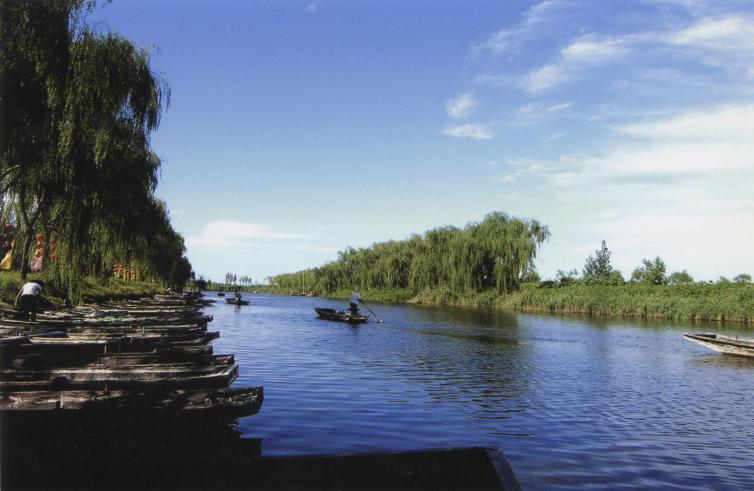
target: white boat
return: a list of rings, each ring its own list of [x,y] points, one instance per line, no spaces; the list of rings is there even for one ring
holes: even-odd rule
[[[684,337],[696,343],[707,347],[724,354],[739,356],[754,357],[754,339],[739,338],[707,333],[685,333]]]

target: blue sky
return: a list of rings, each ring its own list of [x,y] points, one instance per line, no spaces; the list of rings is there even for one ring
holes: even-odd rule
[[[754,3],[734,0],[402,1],[397,0],[241,1],[116,0],[98,7],[90,19],[125,35],[152,52],[154,69],[165,77],[173,93],[152,146],[164,161],[158,195],[168,203],[175,228],[185,236],[194,270],[214,280],[229,271],[257,279],[329,262],[346,246],[360,247],[448,224],[462,226],[496,209],[548,224],[553,237],[543,245],[536,263],[542,277],[553,277],[558,269],[582,268],[585,258],[606,239],[615,266],[627,277],[643,258],[662,256],[671,271],[686,269],[699,280],[754,271]]]

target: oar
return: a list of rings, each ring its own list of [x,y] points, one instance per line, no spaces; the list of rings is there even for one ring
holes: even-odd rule
[[[374,316],[376,321],[379,323],[383,323],[385,322],[380,319],[379,319],[372,309],[368,306],[362,301],[362,303],[367,310]]]

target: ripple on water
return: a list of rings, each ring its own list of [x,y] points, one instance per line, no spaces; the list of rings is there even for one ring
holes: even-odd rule
[[[570,317],[508,314],[475,310],[383,305],[373,307],[387,323],[352,327],[316,319],[313,306],[344,307],[343,303],[314,298],[253,296],[248,309],[219,304],[207,310],[216,317],[211,326],[223,335],[215,344],[215,353],[234,353],[242,371],[235,385],[265,385],[265,401],[260,414],[240,420],[239,429],[249,437],[262,438],[265,454],[293,454],[412,449],[466,445],[501,446],[525,489],[648,489],[754,489],[754,477],[747,466],[754,461],[754,430],[749,413],[754,404],[754,362],[716,355],[683,340],[682,332],[691,326],[646,322],[638,323]]]

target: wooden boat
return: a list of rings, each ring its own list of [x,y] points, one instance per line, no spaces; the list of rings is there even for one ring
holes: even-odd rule
[[[168,388],[172,387],[185,388],[195,387],[200,388],[227,387],[237,378],[239,369],[233,362],[232,355],[230,359],[219,358],[216,363],[199,366],[184,363],[148,365],[131,365],[110,367],[60,368],[39,370],[22,368],[0,369],[0,393],[11,391],[80,389],[101,390],[105,389],[151,387]]]
[[[348,323],[352,324],[365,323],[368,321],[368,317],[361,315],[354,316],[349,312],[328,308],[315,308],[315,310],[320,319]]]
[[[96,339],[138,337],[171,337],[199,335],[207,332],[206,327],[190,325],[162,326],[120,326],[116,327],[108,326],[73,327],[61,329],[52,327],[32,328],[8,327],[0,324],[0,338],[24,336],[37,336],[43,334],[52,335],[56,333],[63,333],[73,337]]]
[[[250,300],[246,300],[234,298],[226,298],[226,302],[229,304],[237,305],[239,306],[244,305],[248,305]]]
[[[195,345],[187,344],[181,345],[146,343],[128,343],[93,341],[73,341],[68,338],[50,339],[46,342],[40,343],[28,338],[20,338],[20,342],[0,344],[0,368],[10,368],[23,367],[30,368],[53,367],[73,367],[99,364],[112,365],[144,364],[149,363],[202,362],[206,363],[210,361],[209,355],[214,353],[211,345]]]
[[[684,337],[696,343],[707,347],[724,354],[749,357],[754,357],[754,340],[750,339],[725,336],[707,333],[685,333]]]
[[[94,327],[102,328],[109,327],[138,326],[154,326],[171,325],[194,326],[205,326],[214,319],[212,315],[203,315],[192,318],[176,317],[119,317],[97,318],[62,319],[48,320],[39,319],[35,322],[10,319],[0,319],[0,326],[7,328],[25,328],[36,329],[49,328],[64,329]]]
[[[97,391],[83,390],[3,392],[0,396],[0,418],[9,416],[39,413],[81,413],[84,417],[95,411],[111,411],[116,410],[120,412],[151,411],[166,412],[174,415],[187,416],[210,416],[214,418],[238,418],[258,413],[263,401],[263,387],[255,387],[183,390],[175,390],[168,393],[119,390]]]

